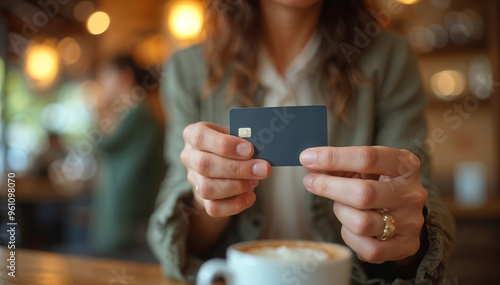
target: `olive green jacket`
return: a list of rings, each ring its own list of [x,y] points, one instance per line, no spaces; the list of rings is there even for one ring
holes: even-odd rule
[[[425,255],[415,276],[409,280],[396,279],[389,269],[390,263],[371,265],[356,260],[353,265],[352,283],[358,284],[442,284],[445,280],[445,260],[450,253],[454,236],[454,221],[441,202],[437,190],[430,180],[430,161],[426,152],[418,147],[426,137],[426,124],[423,113],[426,102],[415,57],[407,43],[394,34],[382,30],[379,35],[372,39],[372,44],[364,50],[360,66],[363,73],[372,82],[358,86],[356,99],[348,114],[352,127],[331,116],[328,123],[329,146],[342,146],[381,145],[414,151],[421,158],[421,182],[430,194],[424,211],[428,236]],[[200,97],[207,74],[207,68],[201,46],[194,46],[178,52],[172,56],[163,72],[163,99],[169,115],[165,156],[170,167],[157,200],[157,207],[150,219],[148,238],[151,247],[161,264],[164,272],[171,278],[194,282],[198,268],[205,260],[188,252],[186,240],[190,215],[196,215],[199,210],[188,207],[192,194],[192,189],[186,178],[187,172],[180,160],[180,154],[184,146],[182,132],[186,125],[200,121],[208,121],[228,126],[228,109],[237,105],[228,106],[225,102],[226,95],[224,91],[225,82],[206,99]],[[221,255],[227,246],[235,242],[258,239],[266,218],[257,187],[255,191],[257,199],[252,207],[233,217],[231,224],[213,250],[211,257]],[[340,232],[341,225],[332,210],[333,201],[307,192],[307,204],[310,224],[315,240],[343,243]],[[323,104],[323,98],[327,93],[319,72],[313,85],[314,94],[306,94],[313,96],[316,104]],[[262,87],[255,96],[258,103],[262,104],[264,91]]]

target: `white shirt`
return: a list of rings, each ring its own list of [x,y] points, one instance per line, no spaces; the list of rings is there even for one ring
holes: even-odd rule
[[[270,177],[260,182],[261,186],[260,194],[263,202],[263,209],[267,218],[260,239],[301,239],[312,240],[312,235],[306,208],[306,191],[301,180],[308,173],[302,166],[297,167],[273,167]],[[282,106],[313,105],[311,82],[311,73],[315,55],[318,49],[320,41],[318,35],[313,35],[306,45],[287,68],[283,77],[278,73],[270,56],[265,47],[260,47],[258,71],[260,82],[265,89],[264,107]]]

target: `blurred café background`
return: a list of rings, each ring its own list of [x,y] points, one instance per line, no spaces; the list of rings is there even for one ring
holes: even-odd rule
[[[193,0],[0,0],[0,90],[1,124],[0,168],[3,175],[0,206],[1,232],[5,232],[7,216],[6,175],[14,172],[16,184],[16,217],[21,229],[18,233],[19,247],[56,252],[155,262],[146,244],[144,235],[156,192],[166,167],[162,161],[161,145],[166,117],[159,102],[159,86],[162,80],[162,64],[174,52],[180,48],[202,41],[203,1]],[[496,0],[372,0],[373,13],[382,25],[406,38],[417,54],[429,103],[426,114],[429,122],[428,140],[416,144],[425,145],[433,156],[434,178],[441,190],[443,199],[456,218],[457,228],[456,248],[448,273],[453,284],[500,284],[500,190],[499,186],[500,82],[500,3]],[[115,86],[130,86],[127,99],[120,97]],[[130,83],[137,69],[144,80],[137,86]],[[231,0],[223,9],[235,9],[239,0]],[[360,31],[368,41],[373,30]],[[0,235],[0,244],[6,245],[6,235]],[[158,127],[143,130],[147,122]],[[115,117],[107,120],[110,111]],[[119,194],[109,193],[116,188]]]

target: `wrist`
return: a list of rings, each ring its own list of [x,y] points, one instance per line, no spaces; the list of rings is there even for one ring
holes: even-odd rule
[[[231,221],[231,217],[216,218],[209,215],[208,214],[201,203],[196,201],[198,199],[193,198],[189,206],[196,210],[189,218],[189,226],[187,240],[189,251],[195,254],[202,255],[214,245],[223,233]],[[200,237],[204,237],[201,240]]]
[[[410,278],[415,276],[419,266],[428,249],[429,246],[427,229],[425,223],[424,224],[421,229],[420,238],[420,245],[419,249],[416,254],[413,255],[402,260],[394,261],[391,262],[391,271],[395,274],[403,275],[402,277]]]

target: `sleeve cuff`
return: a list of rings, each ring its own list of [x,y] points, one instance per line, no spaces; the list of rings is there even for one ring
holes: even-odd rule
[[[204,261],[198,257],[188,254],[186,240],[187,240],[189,217],[195,209],[191,209],[184,201],[189,198],[190,193],[186,193],[177,197],[177,199],[168,199],[155,211],[151,217],[148,232],[148,240],[152,250],[160,262],[163,271],[168,277],[186,282],[194,282],[198,270]]]
[[[450,213],[442,206],[433,211],[433,207],[425,206],[428,210],[427,212],[425,226],[427,227],[428,239],[428,245],[429,247],[417,271],[415,284],[443,284],[446,280],[445,267],[445,263],[448,257],[447,255],[451,252],[453,237],[452,233],[447,233],[445,229],[454,228],[454,223]],[[446,225],[446,223],[450,223],[450,225]]]
[[[444,222],[453,222],[447,210],[441,207],[436,211],[429,210],[429,206],[424,207],[425,225],[427,232],[427,243],[428,248],[423,257],[417,270],[415,277],[407,280],[399,279],[390,280],[382,278],[369,278],[362,262],[357,262],[353,263],[352,274],[352,283],[362,285],[386,285],[390,284],[395,285],[420,284],[444,284],[446,281],[445,266],[445,262],[447,258],[447,254],[450,250],[451,246],[452,234],[446,232],[442,229],[451,228],[448,226],[444,226]],[[442,209],[444,211],[438,211]]]

